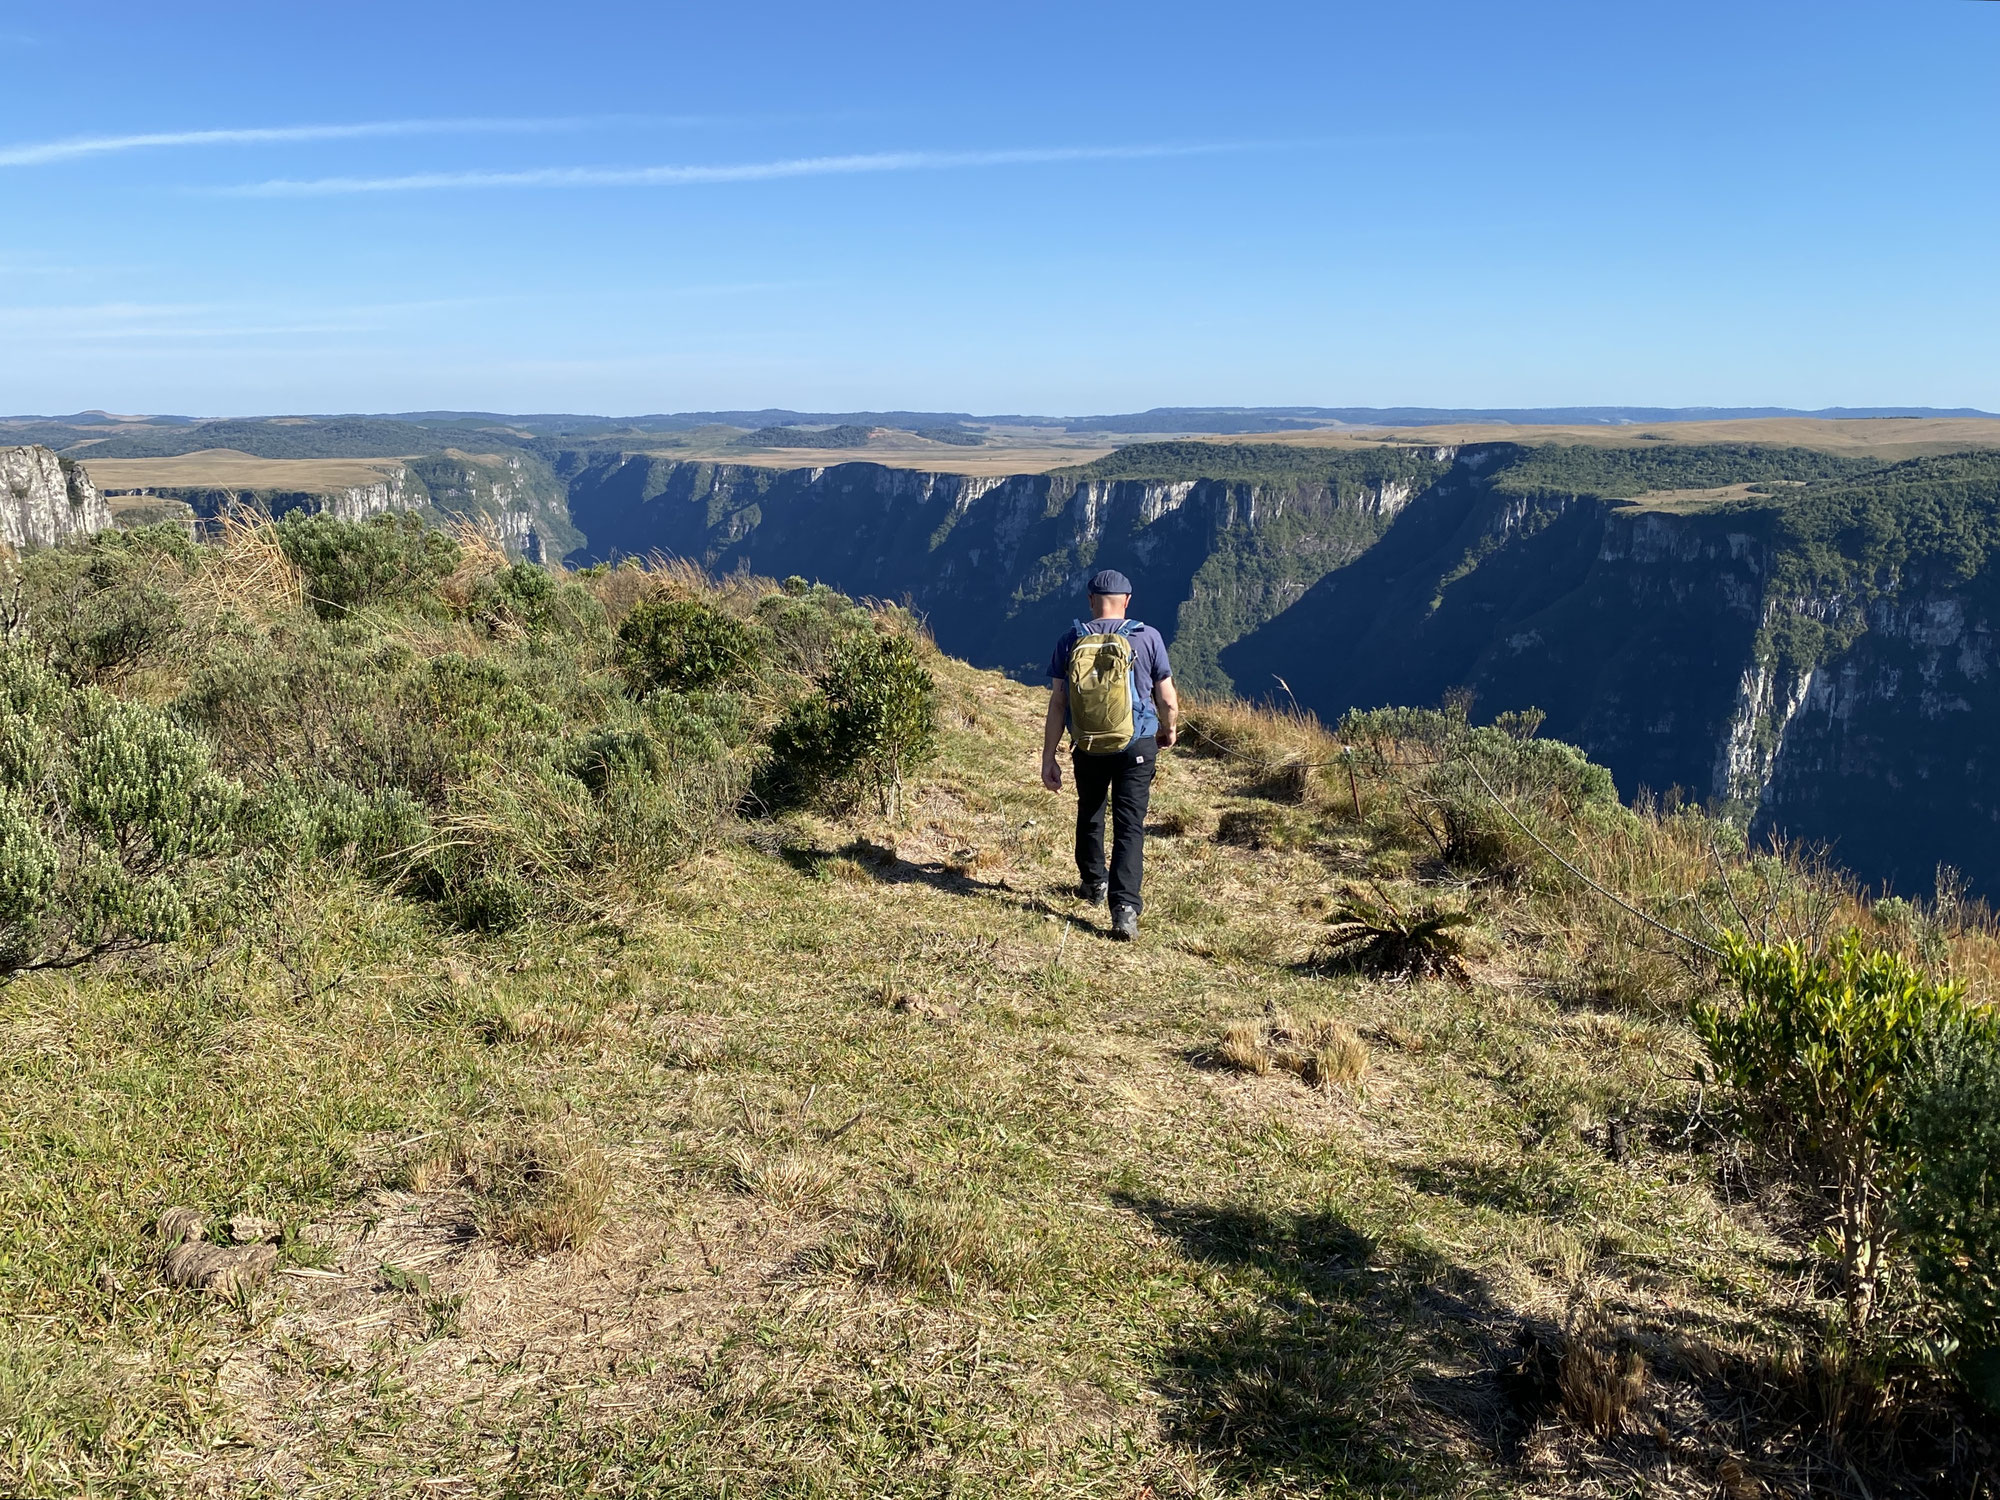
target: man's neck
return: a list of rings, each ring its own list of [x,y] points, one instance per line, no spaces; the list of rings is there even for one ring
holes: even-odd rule
[[[1092,616],[1093,620],[1101,620],[1122,621],[1127,618],[1127,610],[1125,605],[1120,605],[1112,607],[1093,602]]]

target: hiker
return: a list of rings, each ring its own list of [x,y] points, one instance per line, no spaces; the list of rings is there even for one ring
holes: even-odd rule
[[[1045,724],[1041,780],[1052,793],[1063,788],[1057,751],[1065,726],[1069,729],[1079,802],[1075,845],[1080,899],[1096,905],[1109,897],[1113,939],[1128,942],[1137,936],[1142,897],[1144,824],[1158,749],[1175,744],[1180,710],[1164,640],[1156,629],[1126,617],[1133,586],[1123,573],[1106,569],[1089,579],[1090,622],[1077,622],[1057,644],[1050,661],[1051,693]],[[1103,825],[1108,798],[1113,826],[1112,853],[1107,877]]]

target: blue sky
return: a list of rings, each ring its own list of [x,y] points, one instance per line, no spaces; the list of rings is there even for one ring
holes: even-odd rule
[[[1,4],[0,411],[270,412],[449,408],[623,413],[762,405],[1084,413],[1171,404],[1860,404],[2000,405],[2000,5],[1979,0],[1700,0],[1671,7],[1591,3],[822,5]]]

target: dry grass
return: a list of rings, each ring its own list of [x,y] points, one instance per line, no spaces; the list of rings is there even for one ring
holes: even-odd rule
[[[1333,772],[1341,763],[1342,746],[1313,715],[1297,710],[1266,710],[1233,700],[1192,697],[1186,705],[1183,744],[1193,753],[1225,760],[1246,793],[1297,806],[1319,803],[1329,795]]]
[[[454,1159],[455,1175],[473,1196],[473,1222],[481,1234],[495,1244],[535,1257],[578,1248],[590,1241],[603,1226],[612,1183],[608,1162],[600,1150],[547,1129],[483,1139],[459,1147]]]
[[[1586,1431],[1605,1436],[1618,1433],[1645,1397],[1649,1375],[1647,1364],[1637,1349],[1616,1334],[1599,1310],[1592,1306],[1577,1313],[1570,1322],[1556,1376],[1564,1413]]]
[[[1276,1069],[1295,1074],[1310,1087],[1324,1091],[1359,1082],[1367,1073],[1370,1061],[1369,1050],[1348,1024],[1335,1017],[1318,1014],[1297,1015],[1283,1008],[1270,1007],[1262,1018],[1244,1018],[1227,1024],[1215,1049],[1217,1059],[1235,1070],[1264,1077]]]
[[[318,493],[368,486],[383,482],[402,467],[395,459],[267,459],[228,449],[212,449],[168,457],[113,459],[84,459],[84,466],[99,489],[203,488]]]
[[[734,1177],[738,1190],[788,1215],[812,1215],[824,1211],[837,1196],[844,1177],[837,1163],[820,1154],[794,1149],[768,1154],[748,1147],[740,1148],[731,1155]]]
[[[979,1290],[1018,1288],[1035,1271],[1040,1254],[1034,1242],[1002,1217],[990,1201],[959,1190],[938,1193],[899,1192],[888,1197],[881,1207],[833,1248],[833,1264],[860,1278],[897,1286],[922,1294],[953,1297]]]
[[[199,567],[183,586],[183,597],[192,612],[212,620],[227,612],[242,612],[254,618],[272,619],[304,609],[304,577],[283,553],[275,528],[259,519],[228,514],[218,519],[210,529],[210,544]]]
[[[1216,438],[1225,443],[1257,442],[1306,447],[1358,447],[1457,444],[1487,442],[1632,447],[1636,441],[1671,444],[1753,443],[1803,447],[1836,453],[1897,459],[2000,445],[2000,420],[1971,418],[1844,419],[1764,418],[1660,424],[1635,435],[1630,426],[1469,423],[1386,429],[1330,429]]]

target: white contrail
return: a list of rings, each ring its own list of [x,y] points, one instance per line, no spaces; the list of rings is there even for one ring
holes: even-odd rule
[[[589,117],[415,119],[310,125],[199,130],[72,138],[0,148],[0,166],[33,165],[93,155],[156,148],[301,142],[428,134],[473,133],[530,133],[576,129],[633,117]],[[690,120],[670,120],[662,123],[695,123]]]
[[[794,158],[763,162],[699,166],[669,165],[642,167],[567,167],[504,171],[429,172],[385,177],[336,177],[298,180],[280,179],[214,190],[234,196],[280,197],[401,192],[444,189],[634,186],[674,186],[804,177],[1093,160],[1171,157],[1250,149],[1257,143],[1044,148],[953,152],[909,151]]]

